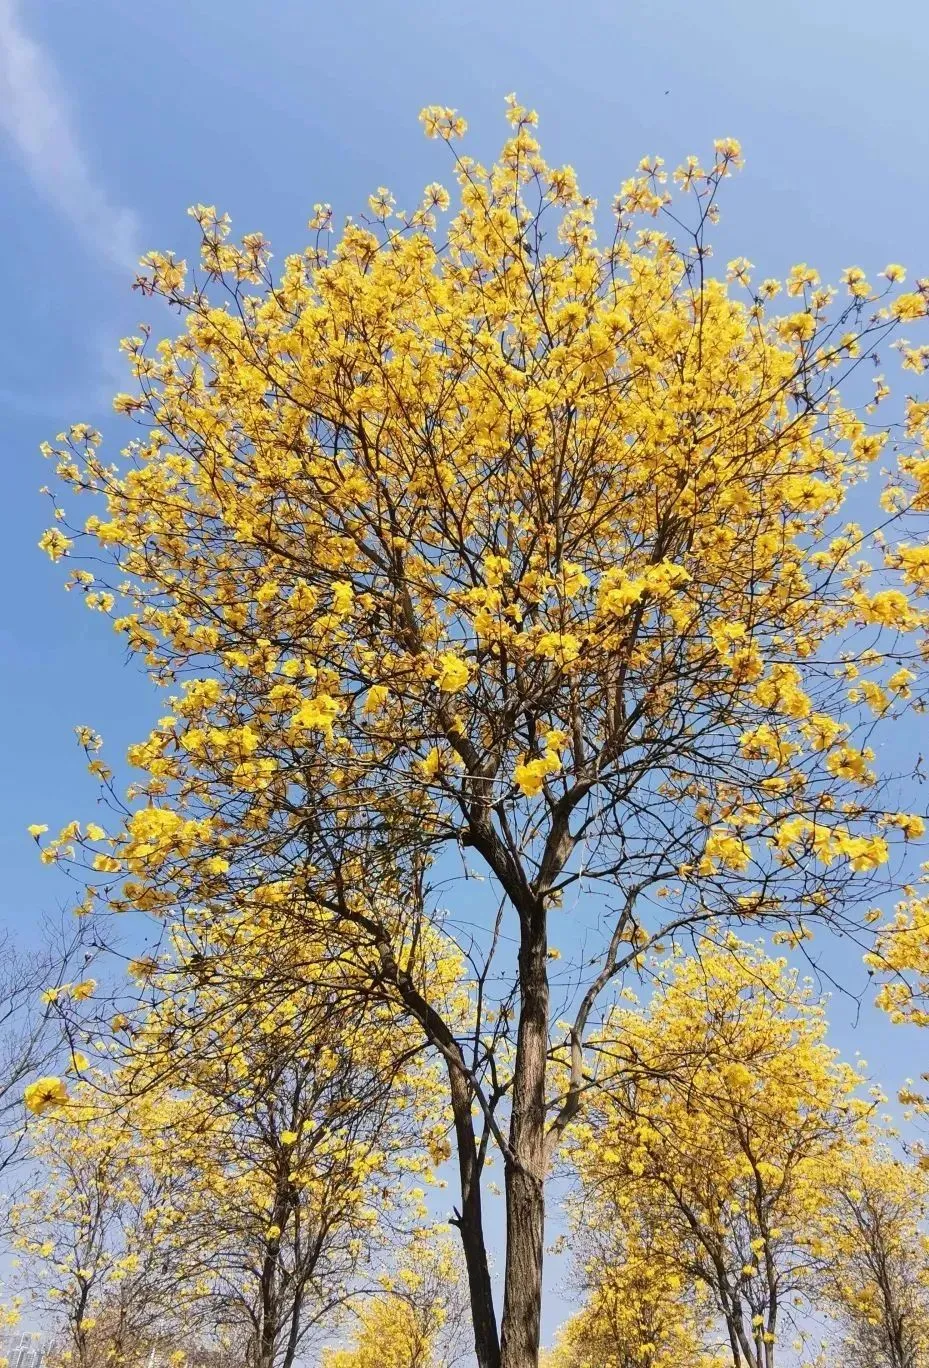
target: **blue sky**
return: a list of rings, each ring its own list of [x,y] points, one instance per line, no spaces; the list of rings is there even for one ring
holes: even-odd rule
[[[742,139],[748,167],[725,191],[717,259],[744,254],[767,276],[804,259],[832,278],[852,263],[874,272],[893,259],[929,274],[926,120],[921,91],[929,57],[929,21],[922,0],[755,0],[536,1],[532,6],[477,0],[455,7],[416,0],[321,5],[312,0],[161,0],[158,5],[114,0],[0,0],[0,173],[5,193],[0,242],[5,325],[0,332],[0,438],[7,494],[0,551],[4,587],[0,812],[0,922],[30,934],[42,912],[67,901],[67,884],[39,865],[25,825],[93,816],[95,793],[72,734],[77,722],[99,728],[114,759],[147,730],[155,710],[149,689],[99,619],[62,593],[62,576],[34,547],[49,514],[36,492],[45,475],[37,444],[74,420],[89,420],[118,436],[107,399],[123,385],[116,342],[152,311],[129,290],[136,256],[153,247],[190,254],[196,242],[184,209],[195,200],[219,205],[242,232],[262,228],[279,255],[298,247],[314,200],[331,201],[338,218],[363,209],[369,191],[385,183],[407,204],[425,182],[450,178],[445,148],[422,139],[416,113],[429,102],[457,105],[471,122],[469,150],[489,159],[505,134],[502,98],[511,89],[541,112],[541,138],[550,161],[573,163],[586,191],[606,203],[643,154],[657,152],[673,165],[688,152],[705,153],[717,135]],[[834,1037],[849,1052],[859,1048],[891,1085],[924,1068],[925,1038],[888,1025],[867,1010],[853,1032],[851,1006],[835,1004]],[[901,738],[901,755],[926,743],[914,731]]]

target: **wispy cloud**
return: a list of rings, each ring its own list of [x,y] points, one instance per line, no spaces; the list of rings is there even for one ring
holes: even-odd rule
[[[23,28],[16,0],[0,0],[0,129],[4,130],[38,191],[71,223],[89,250],[120,270],[132,269],[138,259],[136,218],[132,211],[113,202],[97,178],[78,139],[62,81],[51,57]]]

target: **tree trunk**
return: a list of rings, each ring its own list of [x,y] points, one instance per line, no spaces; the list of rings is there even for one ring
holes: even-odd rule
[[[297,1355],[302,1315],[304,1293],[302,1287],[296,1293],[290,1308],[289,1319],[290,1323],[286,1347],[284,1356],[280,1363],[279,1368],[293,1368]]]
[[[460,1046],[446,1023],[418,990],[408,973],[401,971],[393,954],[389,940],[375,923],[370,927],[379,938],[379,950],[385,974],[396,986],[404,1003],[424,1028],[429,1041],[440,1046],[446,1061],[456,1137],[461,1193],[461,1210],[455,1221],[460,1232],[468,1277],[472,1319],[478,1368],[500,1368],[500,1348],[484,1234],[480,1183],[481,1168],[472,1115],[473,1089]]]
[[[279,1257],[277,1240],[269,1243],[263,1264],[260,1285],[260,1328],[256,1338],[256,1368],[274,1368],[278,1323],[278,1309],[276,1292],[277,1266]],[[272,1222],[282,1224],[285,1218],[281,1199],[279,1194],[272,1212]]]
[[[545,1130],[545,1095],[549,1002],[545,913],[540,901],[522,920],[522,941],[519,958],[520,984],[520,1019],[518,1028],[509,1144],[511,1152],[506,1165],[506,1216],[507,1242],[501,1352],[501,1368],[537,1368],[540,1344],[544,1228]]]
[[[739,1343],[734,1324],[730,1315],[726,1314],[725,1319],[730,1345],[732,1357],[733,1368],[742,1368],[742,1357],[740,1351]]]
[[[449,1081],[456,1136],[461,1192],[461,1211],[456,1221],[462,1242],[468,1278],[476,1357],[479,1368],[500,1368],[500,1350],[490,1274],[484,1238],[479,1166],[471,1113],[472,1097],[464,1073],[449,1062]]]

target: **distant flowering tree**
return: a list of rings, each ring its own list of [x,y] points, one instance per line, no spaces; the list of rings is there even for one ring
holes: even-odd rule
[[[656,1317],[657,1342],[644,1333],[635,1298],[622,1295],[634,1267],[659,1305],[677,1287],[676,1303],[716,1308],[732,1368],[770,1368],[799,1307],[820,1306],[820,1268],[834,1259],[838,1241],[833,1181],[839,1171],[854,1172],[873,1137],[874,1097],[861,1096],[861,1076],[827,1045],[824,1007],[788,965],[731,936],[722,946],[704,948],[699,956],[674,958],[659,970],[656,989],[647,1007],[625,1006],[610,1013],[598,1041],[601,1082],[586,1117],[575,1129],[571,1146],[583,1183],[575,1214],[578,1244],[592,1287],[592,1308],[617,1303],[618,1343],[627,1345],[631,1358],[651,1344],[653,1368],[675,1362],[680,1349],[665,1339],[681,1318]]]
[[[929,1354],[929,1181],[923,1168],[890,1152],[878,1150],[860,1157],[833,1175],[828,1189],[834,1208],[834,1237],[822,1266],[821,1292],[843,1331],[842,1360],[851,1368],[920,1368]]]
[[[305,978],[302,988],[281,995],[273,972],[264,992],[259,981],[269,966],[263,943],[238,942],[234,977],[225,955],[201,935],[195,964],[189,941],[187,965],[171,974],[171,990],[147,1011],[120,1019],[119,1071],[107,1091],[142,1100],[144,1107],[164,1091],[184,1104],[174,1123],[177,1144],[189,1154],[191,1193],[183,1200],[184,1226],[175,1234],[176,1262],[186,1270],[185,1290],[196,1306],[196,1322],[236,1349],[240,1368],[289,1368],[302,1361],[310,1333],[331,1325],[334,1314],[366,1280],[376,1254],[426,1216],[423,1188],[434,1164],[447,1156],[447,1118],[434,1065],[423,1060],[418,1032],[397,1030],[393,1018],[371,1010],[363,1020],[340,1008],[332,979],[324,988],[307,971],[325,955],[306,941],[289,949]],[[286,946],[286,928],[268,917],[263,925],[280,950]],[[215,956],[223,973],[210,971]]]
[[[29,1152],[26,1142],[31,1115],[42,1109],[42,1098],[48,1094],[65,1094],[65,1085],[57,1078],[42,1074],[61,1053],[62,1041],[54,1001],[81,951],[86,957],[84,930],[47,923],[38,949],[25,951],[7,934],[0,935],[0,1183],[4,1197],[0,1209],[0,1241],[8,1238],[8,1215],[20,1176],[19,1165]]]
[[[130,1361],[161,1345],[168,1329],[182,1322],[186,1297],[190,1290],[189,1270],[175,1257],[177,1233],[189,1202],[194,1166],[194,1149],[179,1143],[174,1121],[178,1106],[159,1098],[137,1112],[133,1123],[101,1103],[100,1081],[86,1058],[76,1061],[84,1080],[30,1097],[41,1118],[30,1133],[31,1186],[20,1197],[12,1213],[23,1286],[35,1309],[42,1309],[61,1326],[60,1362],[79,1368],[100,1368],[104,1364]]]
[[[397,1265],[381,1277],[381,1290],[359,1297],[354,1307],[354,1322],[348,1347],[323,1350],[321,1368],[452,1368],[465,1362],[462,1328],[466,1300],[459,1254],[446,1238],[425,1228],[417,1232],[406,1247],[398,1251]]]

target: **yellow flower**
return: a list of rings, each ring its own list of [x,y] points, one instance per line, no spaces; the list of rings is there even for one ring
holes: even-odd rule
[[[388,688],[384,685],[372,685],[368,690],[363,712],[367,715],[375,714],[383,709],[389,695]]]
[[[467,122],[458,115],[456,110],[447,107],[435,106],[429,106],[422,110],[419,117],[423,125],[426,136],[431,138],[440,137],[447,141],[463,136],[467,129]]]
[[[568,598],[572,598],[583,589],[589,586],[590,580],[578,565],[565,561],[562,567],[562,588],[564,593]]]
[[[888,819],[888,825],[898,828],[907,840],[916,840],[921,838],[925,833],[926,828],[924,819],[917,814],[898,813]]]
[[[557,753],[563,750],[568,740],[568,734],[563,730],[556,728],[551,728],[542,734],[547,750],[553,753]]]
[[[644,593],[646,588],[644,580],[630,577],[622,569],[611,569],[604,574],[600,583],[597,608],[599,614],[623,616],[633,604],[637,603]]]
[[[818,272],[804,263],[800,263],[792,267],[789,273],[787,288],[787,293],[795,297],[801,295],[806,288],[815,287],[819,282]]]
[[[811,314],[805,312],[788,316],[780,320],[777,325],[777,331],[782,340],[786,342],[794,341],[799,342],[809,341],[816,333],[816,322]]]
[[[842,745],[828,756],[826,763],[829,772],[843,779],[848,779],[866,782],[869,776],[864,754],[854,747]]]
[[[917,619],[906,596],[901,590],[881,590],[862,602],[862,615],[866,621],[902,630],[906,630],[916,625]]]
[[[431,206],[443,211],[448,209],[451,201],[449,193],[441,184],[433,182],[426,186],[424,192],[424,197]]]
[[[751,1086],[752,1076],[748,1068],[740,1062],[736,1062],[727,1066],[723,1071],[723,1076],[727,1084],[736,1092],[743,1093]]]
[[[37,840],[48,830],[48,826],[45,824],[32,824],[27,829],[28,833]]]
[[[347,581],[336,581],[332,588],[332,606],[333,612],[340,616],[345,616],[351,613],[354,599],[353,585]]]
[[[795,666],[776,662],[772,667],[770,674],[756,686],[753,696],[755,701],[764,708],[769,708],[789,717],[803,718],[809,715],[811,710],[809,699],[801,686],[801,674]]]
[[[581,642],[577,635],[572,633],[548,632],[543,634],[538,638],[537,645],[538,654],[545,658],[554,660],[563,665],[578,659],[581,649]]]
[[[281,1132],[280,1137],[281,1143],[286,1146],[291,1146],[296,1143],[299,1137],[297,1132],[286,1130]]]
[[[891,311],[894,317],[902,321],[910,321],[925,316],[927,312],[927,301],[920,293],[909,293],[898,296],[891,305]]]
[[[419,769],[422,775],[428,779],[434,778],[439,772],[441,765],[441,758],[438,748],[432,747],[426,758],[419,762]]]
[[[714,149],[718,157],[725,160],[736,161],[741,158],[742,149],[740,141],[733,137],[726,137],[714,140]]]
[[[853,836],[847,833],[842,833],[837,838],[837,845],[839,852],[847,857],[853,870],[857,872],[866,872],[877,868],[889,860],[889,850],[886,840],[881,837]]]
[[[855,266],[846,269],[842,274],[842,280],[847,286],[850,295],[856,298],[867,298],[870,292],[870,287],[866,279],[864,271],[859,267]]]
[[[26,1086],[24,1093],[25,1106],[34,1114],[40,1115],[49,1108],[64,1105],[69,1099],[66,1085],[61,1078],[53,1076],[45,1076]]]
[[[649,567],[643,577],[645,588],[652,597],[662,601],[690,582],[691,576],[685,567],[669,561],[663,560]]]
[[[66,536],[57,528],[50,528],[44,532],[37,545],[48,554],[51,560],[58,561],[65,555],[73,544],[72,540]]]
[[[720,829],[711,833],[707,841],[704,853],[706,858],[712,861],[717,861],[724,866],[740,871],[746,868],[751,858],[751,851],[744,841],[737,835],[725,829]]]
[[[541,792],[547,775],[558,772],[561,768],[561,761],[556,753],[549,753],[544,756],[528,761],[524,759],[517,764],[514,771],[514,780],[524,796],[531,797],[537,796]]]
[[[92,862],[92,868],[96,871],[104,873],[115,873],[119,871],[121,867],[120,861],[114,857],[99,852],[94,858]]]
[[[816,512],[835,498],[838,492],[832,485],[808,475],[787,477],[782,486],[786,503],[791,506],[806,512]]]
[[[916,585],[924,591],[929,592],[929,546],[924,545],[915,547],[901,547],[899,551],[899,561],[904,573],[904,578],[906,582]]]
[[[484,565],[486,584],[491,587],[498,587],[503,583],[505,576],[511,572],[511,563],[509,557],[488,553],[484,559]]]
[[[318,730],[331,737],[334,722],[342,708],[339,700],[325,693],[321,693],[312,698],[306,699],[291,719],[292,725],[310,730]]]
[[[450,652],[445,652],[439,658],[439,666],[435,681],[439,691],[450,693],[458,692],[468,684],[470,674],[468,664],[458,656]]]

